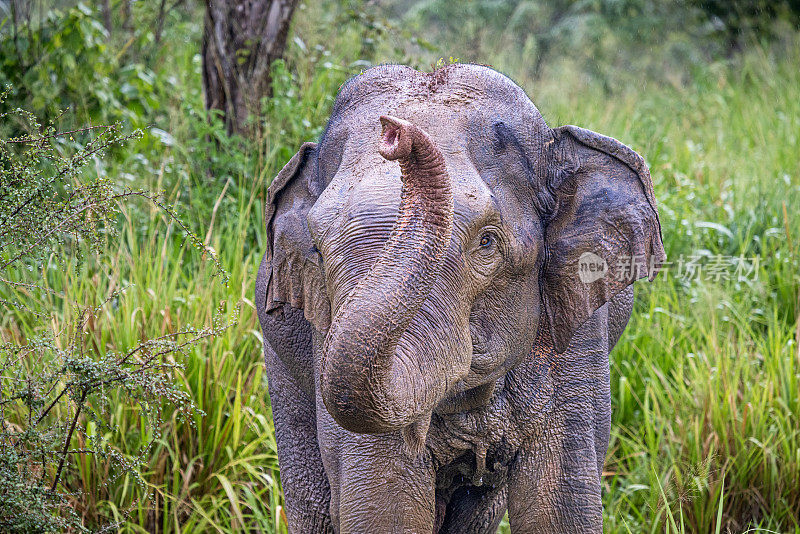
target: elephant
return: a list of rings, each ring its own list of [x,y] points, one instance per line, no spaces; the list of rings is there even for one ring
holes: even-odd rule
[[[506,76],[484,65],[452,64],[427,73],[396,64],[374,67],[349,80],[339,91],[320,141],[304,143],[269,186],[265,211],[266,249],[256,280],[256,304],[261,327],[289,533],[495,533],[506,511],[512,532],[602,532],[601,472],[610,436],[611,405],[609,355],[632,315],[634,280],[653,279],[666,258],[651,177],[642,157],[617,140],[574,126],[550,128],[524,91]]]

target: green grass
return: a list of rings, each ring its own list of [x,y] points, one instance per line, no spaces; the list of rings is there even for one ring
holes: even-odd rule
[[[694,83],[682,88],[652,87],[642,90],[634,88],[615,98],[600,97],[587,86],[565,90],[545,84],[535,101],[551,125],[574,123],[619,138],[645,156],[651,168],[667,252],[672,265],[652,283],[637,283],[637,303],[631,321],[611,357],[613,410],[611,440],[603,478],[606,532],[800,532],[800,299],[800,267],[797,254],[800,238],[800,77],[797,54],[779,60],[756,48],[732,68],[717,65],[695,75]],[[679,275],[679,260],[694,255],[758,258],[757,279],[749,282],[733,280],[686,280]],[[535,83],[525,87],[535,96]]]
[[[109,441],[125,456],[136,457],[144,447],[146,460],[140,471],[144,483],[110,466],[104,459],[90,455],[80,456],[62,484],[67,490],[82,492],[74,497],[79,512],[87,525],[99,525],[107,518],[124,522],[123,532],[177,532],[240,531],[244,525],[259,524],[272,531],[280,532],[280,490],[276,448],[261,354],[261,335],[256,322],[252,300],[253,268],[260,260],[259,244],[247,242],[247,225],[261,217],[263,199],[246,193],[250,186],[267,188],[263,177],[242,187],[234,202],[239,217],[230,223],[208,228],[207,235],[230,276],[227,287],[212,275],[211,265],[174,238],[177,230],[158,210],[143,205],[122,207],[122,225],[118,247],[109,251],[103,262],[88,262],[79,270],[51,272],[78,302],[97,302],[116,288],[127,286],[115,309],[107,305],[87,327],[90,343],[100,355],[136,345],[140,339],[153,338],[174,332],[187,325],[210,325],[240,319],[221,335],[190,350],[175,375],[176,382],[189,392],[197,408],[188,418],[172,412],[173,406],[165,405],[164,424],[156,430],[145,425],[145,414],[112,393],[108,401]],[[68,323],[75,311],[67,307],[55,320]],[[90,435],[98,428],[91,421],[82,420]],[[80,437],[73,440],[75,448],[83,448]],[[213,231],[221,226],[226,233]]]
[[[774,64],[757,51],[736,70],[703,73],[693,87],[680,91],[632,96],[625,110],[606,118],[604,131],[628,141],[649,158],[660,205],[666,248],[673,261],[697,252],[759,259],[757,282],[745,283],[729,280],[682,283],[671,271],[649,287],[639,287],[636,313],[612,358],[614,410],[612,440],[606,469],[617,476],[607,477],[606,510],[608,527],[650,531],[654,517],[670,525],[670,530],[709,532],[715,529],[739,531],[755,527],[784,531],[800,529],[800,400],[800,342],[797,242],[800,231],[800,168],[799,155],[800,105],[796,55]]]
[[[519,79],[552,127],[571,122],[618,138],[644,155],[651,167],[667,253],[672,262],[695,254],[758,258],[757,280],[682,280],[676,263],[651,284],[638,283],[635,314],[612,356],[612,433],[603,481],[607,532],[741,532],[749,529],[800,533],[800,267],[797,253],[800,243],[800,54],[794,53],[778,59],[762,48],[749,51],[732,66],[711,65],[684,87],[642,85],[611,96],[579,79],[534,81]],[[289,51],[296,79],[279,78],[285,85],[268,110],[268,130],[245,158],[234,155],[235,149],[204,142],[203,120],[191,117],[185,101],[199,105],[199,75],[193,51],[183,45],[171,64],[190,93],[164,96],[162,128],[175,136],[174,146],[148,146],[149,170],[136,176],[142,186],[165,187],[195,231],[215,249],[230,277],[227,287],[213,278],[197,252],[183,249],[176,229],[156,211],[142,206],[123,207],[120,239],[110,247],[106,262],[64,275],[75,295],[96,303],[114,287],[131,284],[116,309],[98,317],[92,326],[100,353],[132,346],[143,337],[170,333],[183,324],[212,324],[220,301],[224,317],[239,319],[220,336],[192,350],[175,376],[201,410],[186,421],[166,413],[166,423],[157,435],[143,425],[141,412],[110,400],[108,417],[114,432],[111,441],[125,454],[151,441],[140,484],[128,476],[117,476],[103,461],[87,456],[64,481],[67,488],[84,492],[74,497],[87,524],[98,524],[104,516],[124,521],[123,532],[236,532],[256,524],[264,532],[285,532],[273,427],[261,356],[261,337],[252,300],[255,273],[263,251],[263,203],[268,182],[302,142],[319,134],[339,84],[359,67],[334,67],[347,64],[346,54],[310,63],[295,47]],[[132,154],[107,172],[120,174],[136,162]],[[212,177],[205,168],[207,152],[218,156]],[[3,329],[25,331],[27,325],[3,323]],[[355,36],[340,37],[350,54]],[[67,321],[72,310],[64,309],[58,320]]]

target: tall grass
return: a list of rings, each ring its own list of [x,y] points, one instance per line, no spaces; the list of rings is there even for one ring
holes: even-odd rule
[[[796,66],[800,60],[796,46],[788,56],[776,57],[760,47],[750,51],[733,66],[710,65],[707,70],[693,73],[693,82],[684,87],[633,87],[611,98],[587,85],[565,86],[563,79],[538,84],[522,81],[551,125],[575,123],[618,138],[645,156],[651,168],[670,266],[651,284],[638,283],[634,315],[612,355],[612,435],[603,476],[605,529],[609,532],[800,532],[800,263],[797,258],[800,227],[800,74]],[[757,275],[740,282],[732,269],[718,280],[682,276],[680,262],[696,256],[704,263],[718,256],[757,259]]]
[[[247,525],[256,524],[280,532],[280,490],[275,441],[261,355],[261,337],[253,314],[252,289],[253,269],[260,259],[257,243],[248,243],[247,227],[261,217],[262,202],[247,193],[251,187],[265,189],[264,178],[240,186],[235,202],[237,218],[231,222],[215,221],[222,232],[209,225],[206,239],[218,251],[229,276],[227,287],[218,281],[199,255],[191,253],[176,238],[177,228],[156,209],[122,205],[122,238],[101,264],[89,262],[79,270],[65,269],[62,280],[76,301],[99,301],[115,288],[126,286],[123,296],[94,317],[88,329],[98,355],[135,345],[138,340],[173,333],[186,324],[223,326],[221,321],[238,321],[213,340],[192,349],[180,363],[184,367],[174,373],[176,382],[189,393],[198,409],[189,418],[166,414],[164,425],[155,431],[145,425],[142,412],[128,403],[117,403],[113,393],[109,401],[110,442],[125,456],[134,457],[143,446],[147,447],[144,467],[140,471],[143,482],[123,473],[116,473],[102,457],[82,456],[62,484],[75,492],[74,498],[86,525],[102,525],[107,517],[122,523],[121,532],[179,532],[240,531]],[[69,321],[72,310],[66,309],[54,320]],[[90,436],[97,428],[91,421],[84,420]]]
[[[566,97],[545,95],[539,104],[554,123],[575,122],[621,139],[646,156],[651,167],[670,265],[652,284],[639,284],[635,314],[612,356],[613,429],[604,478],[605,524],[609,531],[741,532],[749,528],[800,532],[800,322],[800,272],[797,251],[800,228],[800,72],[795,68],[800,58],[795,49],[789,56],[777,59],[761,49],[753,49],[734,67],[711,65],[707,71],[694,73],[694,83],[682,88],[633,88],[619,99],[598,98],[590,91],[576,90]],[[711,262],[718,256],[757,259],[756,275],[740,282],[731,269],[717,281],[702,274],[690,280],[680,276],[681,261],[697,256]]]
[[[800,54],[795,47],[787,57],[773,57],[769,50],[752,49],[733,65],[716,64],[692,74],[692,83],[678,87],[641,84],[611,96],[582,79],[520,80],[551,126],[572,122],[618,138],[645,156],[651,167],[668,256],[674,263],[651,284],[638,284],[635,314],[612,356],[612,435],[603,479],[606,529],[610,532],[739,532],[751,529],[800,532],[800,300],[800,214]],[[263,204],[268,181],[299,146],[319,134],[339,85],[362,66],[353,62],[360,36],[351,31],[337,42],[344,52],[311,54],[316,37],[290,45],[291,71],[279,66],[277,98],[269,104],[265,136],[237,155],[238,145],[226,145],[194,110],[201,108],[198,61],[189,46],[175,47],[169,63],[188,92],[163,96],[164,120],[157,125],[175,138],[168,146],[150,147],[148,169],[135,177],[149,187],[164,187],[200,236],[216,251],[230,277],[226,286],[212,279],[202,259],[182,247],[178,230],[154,210],[123,205],[121,239],[110,247],[107,263],[64,272],[65,282],[89,300],[102,300],[115,287],[130,285],[116,309],[98,317],[91,325],[99,352],[130,346],[143,337],[173,332],[182,324],[212,324],[220,316],[237,319],[223,334],[189,353],[175,377],[200,409],[189,421],[171,416],[156,435],[145,427],[139,411],[109,402],[112,440],[124,454],[151,442],[140,482],[110,471],[101,458],[85,457],[66,480],[87,524],[100,524],[104,516],[121,521],[123,532],[286,532],[276,451],[261,354],[261,337],[252,299],[255,274],[263,249]],[[678,275],[678,260],[692,256],[758,258],[757,279],[688,280]],[[123,176],[137,160],[133,154],[107,173]]]

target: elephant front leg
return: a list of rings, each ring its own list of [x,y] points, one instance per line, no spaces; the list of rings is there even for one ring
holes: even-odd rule
[[[315,406],[268,343],[264,343],[264,350],[269,379],[268,383],[275,427],[281,478],[284,494],[289,534],[333,534],[329,512],[330,488],[325,474],[317,440]]]
[[[557,418],[537,441],[519,453],[511,469],[508,494],[509,518],[512,534],[595,532],[602,532],[602,509],[600,480],[593,428],[576,429],[579,422],[572,417],[562,417],[563,414],[555,414]],[[575,418],[585,416],[585,412],[574,414]]]
[[[326,470],[331,483],[331,514],[340,534],[412,534],[433,532],[435,504],[435,473],[425,453],[412,458],[404,449],[403,439],[398,432],[374,435],[350,433],[338,427],[331,427],[336,424],[328,416],[323,447]]]
[[[601,474],[610,432],[610,388],[608,359],[607,310],[604,306],[577,332],[567,350],[557,356],[547,344],[538,348],[539,356],[549,359],[551,377],[554,387],[554,406],[540,433],[522,448],[511,468],[508,497],[510,526],[513,533],[602,532]]]

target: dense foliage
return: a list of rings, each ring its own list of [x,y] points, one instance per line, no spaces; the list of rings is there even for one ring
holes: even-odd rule
[[[550,125],[575,123],[618,138],[646,156],[652,170],[670,266],[653,284],[638,284],[635,315],[612,357],[613,429],[603,481],[608,532],[800,530],[800,399],[800,267],[797,254],[800,243],[800,71],[793,7],[757,11],[730,42],[734,22],[711,13],[711,3],[660,3],[641,0],[572,2],[393,0],[379,3],[322,1],[299,6],[284,60],[273,67],[273,98],[264,102],[258,139],[228,136],[219,119],[204,112],[201,77],[202,6],[184,2],[115,2],[109,26],[99,7],[67,2],[13,31],[10,22],[0,26],[0,82],[15,85],[1,112],[21,107],[64,132],[31,125],[29,115],[16,113],[1,118],[3,222],[12,203],[39,193],[22,231],[6,234],[0,260],[6,262],[24,248],[33,254],[0,271],[0,332],[2,380],[0,458],[0,522],[15,517],[30,530],[97,528],[117,522],[122,532],[285,531],[273,428],[261,359],[261,339],[252,298],[255,273],[264,248],[262,222],[265,186],[302,143],[320,135],[339,84],[370,65],[394,60],[427,69],[442,56],[488,63],[508,73],[528,91]],[[188,325],[218,329],[220,317],[239,317],[236,324],[173,359],[166,355],[150,364],[124,355],[157,354],[149,340],[173,340]],[[65,201],[75,210],[97,196],[110,202],[50,234]],[[142,134],[110,143],[120,130],[81,128],[123,120],[122,132],[142,127]],[[229,276],[227,285],[213,282],[212,250]],[[185,247],[187,231],[198,236],[199,254]],[[184,214],[180,227],[169,206]],[[165,190],[162,198],[136,192]]]
[[[117,126],[88,127],[67,131],[41,125],[33,114],[18,109],[0,113],[0,118],[24,134],[0,140],[0,308],[7,326],[0,344],[0,516],[0,526],[7,532],[59,532],[66,529],[85,530],[71,500],[78,495],[68,489],[64,479],[91,454],[142,483],[138,470],[151,444],[145,438],[138,446],[124,452],[106,437],[112,429],[108,411],[128,405],[139,411],[143,436],[156,439],[162,426],[162,402],[180,417],[193,414],[195,406],[187,392],[173,384],[172,372],[179,364],[175,359],[199,341],[220,332],[220,323],[199,330],[182,324],[173,331],[157,337],[144,337],[113,348],[106,345],[99,323],[100,316],[114,317],[127,285],[104,260],[106,247],[118,237],[116,218],[120,206],[137,197],[148,201],[182,230],[187,240],[204,250],[202,242],[180,222],[173,209],[154,193],[117,186],[108,178],[84,178],[84,166],[101,160],[109,148],[133,139],[138,134],[120,135]],[[101,274],[110,281],[106,292],[77,289],[64,283],[64,270],[96,280]],[[8,90],[0,96],[0,106],[4,105]]]

